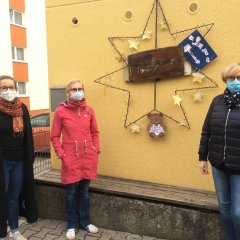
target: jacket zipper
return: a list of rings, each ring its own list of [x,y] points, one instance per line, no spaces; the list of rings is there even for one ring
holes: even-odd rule
[[[78,141],[75,141],[75,152],[77,157],[79,157],[78,150]]]
[[[80,119],[80,107],[78,107],[78,116]]]
[[[225,128],[224,143],[224,153],[223,162],[225,162],[226,154],[225,150],[226,152],[226,133],[228,120],[231,109],[228,110],[226,121],[225,124]]]
[[[84,148],[85,152],[88,151],[87,142],[87,140],[84,140]]]

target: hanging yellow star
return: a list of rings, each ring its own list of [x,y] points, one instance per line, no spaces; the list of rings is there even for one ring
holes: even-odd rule
[[[202,94],[200,92],[196,92],[193,96],[193,101],[196,102],[201,102],[202,100]]]
[[[167,31],[168,27],[167,24],[165,20],[164,19],[160,25],[160,30],[162,30],[166,29]]]
[[[201,84],[203,80],[203,79],[205,76],[203,74],[199,73],[192,73],[193,77],[193,82],[197,82]]]
[[[122,55],[120,56],[119,54],[114,57],[119,63],[124,61],[125,57],[124,54],[120,53]]]
[[[151,31],[145,31],[142,36],[143,41],[145,39],[151,39]]]
[[[138,50],[138,47],[140,43],[137,42],[133,40],[128,40],[129,44],[129,48],[132,49]]]
[[[135,124],[130,128],[132,129],[132,133],[140,133],[140,128],[142,127],[136,124]]]
[[[111,76],[107,76],[105,79],[104,83],[108,85],[109,86],[113,85],[112,84],[112,81]]]
[[[182,99],[183,98],[180,98],[178,94],[177,94],[173,96],[174,101],[174,105],[179,105],[180,106]]]

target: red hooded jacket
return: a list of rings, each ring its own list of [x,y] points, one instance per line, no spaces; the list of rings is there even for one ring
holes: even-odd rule
[[[68,184],[80,181],[82,179],[95,179],[97,174],[97,167],[99,148],[99,133],[93,109],[89,106],[86,105],[85,98],[79,103],[70,100],[66,102],[62,102],[55,112],[51,132],[51,141],[57,155],[62,160],[61,173],[61,180],[63,184]]]

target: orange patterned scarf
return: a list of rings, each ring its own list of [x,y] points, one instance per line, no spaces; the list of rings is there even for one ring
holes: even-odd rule
[[[23,127],[24,129],[23,120],[23,115],[22,104],[18,98],[16,98],[11,102],[9,102],[1,98],[0,99],[0,112],[2,112],[8,115],[13,117],[13,127],[14,137],[23,137]]]

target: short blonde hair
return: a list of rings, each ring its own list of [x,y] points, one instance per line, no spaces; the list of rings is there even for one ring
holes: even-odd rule
[[[239,77],[240,75],[240,63],[234,63],[229,65],[223,70],[223,71],[221,75],[223,81],[226,82],[228,78],[233,77]]]
[[[66,92],[68,92],[72,84],[77,83],[81,83],[83,87],[84,90],[84,86],[80,80],[72,80],[67,84],[66,88]]]

